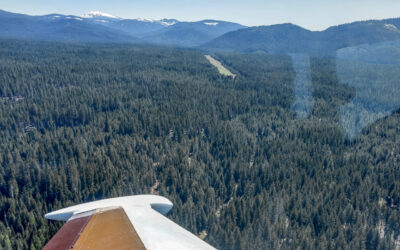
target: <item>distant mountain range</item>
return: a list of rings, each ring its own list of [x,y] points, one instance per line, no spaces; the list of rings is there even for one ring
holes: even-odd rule
[[[197,22],[180,22],[148,35],[142,38],[146,41],[152,43],[172,45],[188,47],[197,46],[203,44],[212,40],[228,32],[238,30],[246,27],[236,23],[227,22],[223,21],[209,20],[205,20]]]
[[[147,43],[177,46],[191,47],[200,45],[228,32],[246,27],[239,24],[228,22],[213,20],[206,20],[198,22],[180,22],[174,19],[164,19],[160,20],[146,19],[141,18],[137,19],[123,19],[109,14],[98,12],[89,12],[81,17],[69,15],[53,14],[42,16],[32,16],[12,13],[0,10],[0,37],[44,40],[70,42],[139,43]]]
[[[52,41],[75,42],[103,42],[107,43],[112,42],[122,43],[123,42],[140,42],[140,40],[124,32],[119,31],[103,25],[94,24],[93,22],[83,18],[75,16],[54,14],[42,16],[31,16],[6,12],[0,10],[0,37],[42,40]]]
[[[125,19],[101,12],[90,12],[80,17],[78,16],[54,14],[42,16],[32,16],[12,13],[0,10],[0,37],[69,42],[125,43],[141,43],[183,47],[191,47],[211,51],[229,51],[252,52],[261,51],[269,53],[330,53],[342,48],[364,44],[400,40],[400,18],[392,19],[357,22],[331,27],[323,31],[311,31],[292,24],[283,24],[267,26],[247,27],[236,23],[214,20],[206,20],[195,22],[181,22],[175,19]]]
[[[331,27],[323,31],[310,31],[301,27],[291,24],[285,24],[266,26],[252,27],[231,32],[225,34],[201,46],[200,48],[217,51],[238,51],[247,52],[262,51],[272,53],[330,53],[342,48],[360,45],[396,40],[400,39],[400,18],[398,19],[373,20],[340,25]]]

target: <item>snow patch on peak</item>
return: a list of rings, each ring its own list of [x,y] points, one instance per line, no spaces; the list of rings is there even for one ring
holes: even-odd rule
[[[204,22],[205,25],[214,26],[218,25],[218,22]]]
[[[149,18],[138,18],[135,20],[143,22],[148,22],[152,23],[156,22],[156,20]]]
[[[177,23],[174,21],[168,21],[170,22],[161,20],[160,23],[165,26],[171,26],[175,24]]]
[[[143,22],[158,23],[164,26],[170,26],[176,24],[176,21],[169,20],[167,19],[157,20],[149,18],[139,18],[135,19],[135,20]]]
[[[395,31],[399,31],[399,30],[395,25],[391,24],[384,24],[384,27],[389,30]]]
[[[95,20],[95,22],[105,23],[109,23],[109,21],[107,20]]]
[[[98,11],[92,11],[87,13],[82,16],[84,18],[97,18],[101,17],[106,18],[119,19],[121,19],[117,17],[110,14],[105,13]]]
[[[83,21],[83,19],[75,16],[65,16],[64,18],[68,20],[72,20]],[[53,16],[53,21],[55,19]]]

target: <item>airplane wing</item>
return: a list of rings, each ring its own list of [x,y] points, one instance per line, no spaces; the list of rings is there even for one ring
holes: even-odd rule
[[[164,215],[169,212],[173,205],[169,200],[163,197],[154,195],[137,195],[96,201],[69,207],[46,214],[45,218],[53,220],[67,221],[64,225],[43,248],[44,250],[63,249],[145,249],[151,250],[156,249],[176,250],[185,249],[216,249],[162,215]]]

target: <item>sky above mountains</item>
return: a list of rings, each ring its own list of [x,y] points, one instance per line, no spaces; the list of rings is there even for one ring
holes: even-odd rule
[[[136,18],[140,17],[160,19],[165,18],[174,18],[184,21],[194,21],[206,19],[216,19],[237,22],[247,26],[266,25],[290,22],[312,30],[321,30],[330,26],[359,20],[380,19],[400,16],[400,0],[327,0],[323,1],[313,0],[282,0],[278,1],[264,0],[203,0],[199,1],[187,0],[102,0],[34,0],[1,0],[0,9],[13,12],[34,15],[40,15],[52,13],[69,14],[80,16],[89,11],[97,10],[115,15],[124,18]]]

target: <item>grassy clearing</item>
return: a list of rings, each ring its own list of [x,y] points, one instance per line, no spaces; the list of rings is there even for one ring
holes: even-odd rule
[[[205,55],[206,59],[214,66],[218,69],[219,73],[225,76],[232,76],[230,77],[234,78],[237,76],[231,72],[220,63],[222,62],[220,62],[209,55]]]

